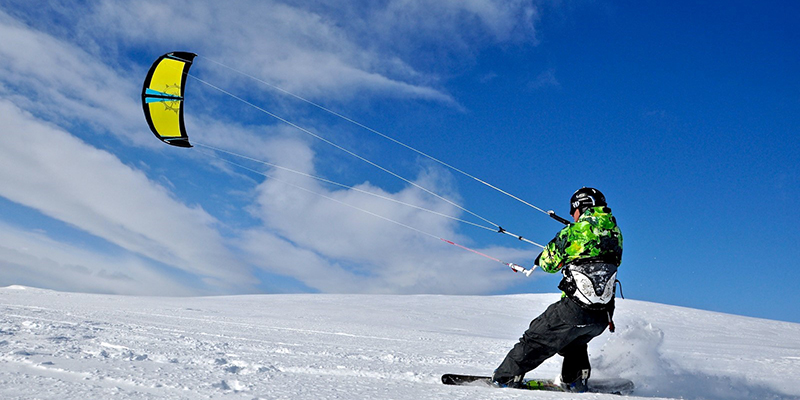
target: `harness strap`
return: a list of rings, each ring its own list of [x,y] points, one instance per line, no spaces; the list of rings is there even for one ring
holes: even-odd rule
[[[607,313],[609,324],[609,330],[612,334],[613,333],[615,332],[615,325],[609,310]]]

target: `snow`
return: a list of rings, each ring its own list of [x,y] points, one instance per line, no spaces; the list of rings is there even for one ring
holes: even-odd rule
[[[0,399],[374,399],[620,399],[614,395],[537,392],[442,385],[439,380],[442,373],[490,374],[532,320],[559,296],[554,294],[499,296],[277,295],[187,298],[134,297],[67,293],[15,286],[0,289]],[[606,332],[589,344],[594,376],[631,378],[638,386],[631,399],[675,398],[690,399],[800,399],[800,324],[763,320],[631,300],[618,300],[615,333]],[[560,358],[556,355],[528,376],[555,377],[560,369]]]

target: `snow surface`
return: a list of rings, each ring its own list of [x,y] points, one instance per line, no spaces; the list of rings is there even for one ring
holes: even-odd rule
[[[0,289],[0,399],[398,399],[621,399],[615,395],[554,393],[442,385],[439,380],[442,373],[490,374],[535,316],[557,299],[559,295],[469,296],[309,295],[266,295],[190,298],[155,298],[65,293],[14,286]],[[630,300],[618,300],[616,333],[605,333],[590,344],[594,377],[626,377],[638,384],[632,399],[671,398],[696,399],[800,399],[800,324],[755,319]],[[528,376],[554,377],[560,369],[560,358],[556,355]]]

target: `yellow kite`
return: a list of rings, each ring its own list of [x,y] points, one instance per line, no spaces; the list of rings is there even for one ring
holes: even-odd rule
[[[168,144],[180,147],[192,147],[188,139],[184,124],[183,113],[184,87],[189,68],[197,54],[185,52],[172,52],[162,56],[153,63],[144,82],[142,93],[142,103],[145,117],[153,133],[161,140]]]

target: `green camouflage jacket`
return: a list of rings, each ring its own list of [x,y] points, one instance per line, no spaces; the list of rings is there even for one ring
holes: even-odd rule
[[[594,259],[618,265],[621,261],[623,240],[615,219],[608,207],[594,207],[588,209],[579,217],[578,221],[562,229],[546,246],[535,262],[543,270],[550,273],[559,272],[563,266],[582,259]]]

